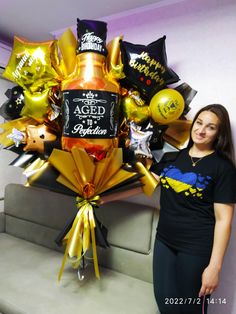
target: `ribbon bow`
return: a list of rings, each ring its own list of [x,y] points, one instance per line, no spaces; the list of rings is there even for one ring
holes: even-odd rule
[[[94,217],[93,208],[98,207],[97,203],[101,197],[97,195],[89,199],[85,199],[79,196],[76,197],[76,203],[78,211],[71,228],[64,238],[62,243],[66,244],[66,247],[62,264],[58,276],[58,280],[59,282],[63,273],[67,257],[71,258],[76,257],[76,260],[72,260],[74,265],[78,265],[82,256],[87,252],[90,247],[90,243],[92,244],[93,256],[95,274],[98,279],[100,279],[96,246],[95,229],[96,226]]]

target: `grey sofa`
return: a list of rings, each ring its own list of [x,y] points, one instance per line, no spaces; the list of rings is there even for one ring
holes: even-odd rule
[[[62,278],[58,284],[57,275],[62,261],[64,248],[56,246],[55,239],[63,228],[67,219],[77,211],[74,197],[35,187],[27,187],[17,184],[10,184],[5,187],[4,206],[4,211],[0,213],[0,314],[67,314],[72,313],[85,314],[155,314],[159,313],[154,299],[152,283],[152,255],[153,243],[158,216],[158,196],[156,191],[154,197],[148,198],[143,194],[124,200],[106,204],[95,210],[99,219],[108,229],[108,240],[110,244],[110,248],[105,249],[98,246],[98,257],[101,279],[97,280],[94,274],[92,262],[87,263],[83,274],[85,279],[79,281],[76,270],[67,262]]]

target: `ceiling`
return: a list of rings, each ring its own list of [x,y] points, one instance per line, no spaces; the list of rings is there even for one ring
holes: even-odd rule
[[[77,18],[84,19],[100,19],[113,15],[119,14],[128,10],[132,10],[159,2],[169,1],[167,0],[95,0],[68,0],[64,1],[60,0],[40,0],[36,1],[28,0],[1,0],[0,17],[0,40],[7,43],[12,43],[14,35],[20,36],[32,41],[44,41],[52,39],[52,33],[58,30],[69,27],[74,26]]]

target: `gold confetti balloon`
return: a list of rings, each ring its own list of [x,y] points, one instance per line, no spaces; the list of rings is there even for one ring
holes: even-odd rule
[[[52,54],[55,54],[55,48],[54,41],[38,42],[31,42],[21,38],[14,36],[14,42],[12,52],[7,66],[3,73],[3,77],[15,82],[19,85],[25,89],[36,91],[34,86],[36,83],[37,89],[43,89],[45,83],[52,80],[58,76],[52,65],[51,58]]]

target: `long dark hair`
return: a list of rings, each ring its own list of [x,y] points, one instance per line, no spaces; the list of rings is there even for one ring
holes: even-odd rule
[[[196,114],[192,122],[192,125],[190,131],[190,138],[187,147],[192,147],[193,143],[191,136],[191,134],[192,128],[196,120],[201,112],[205,111],[209,111],[214,113],[218,118],[220,122],[219,127],[218,135],[213,144],[213,147],[218,154],[227,159],[235,166],[235,159],[234,148],[232,138],[231,126],[230,122],[229,115],[225,107],[219,104],[210,104],[200,109]]]

